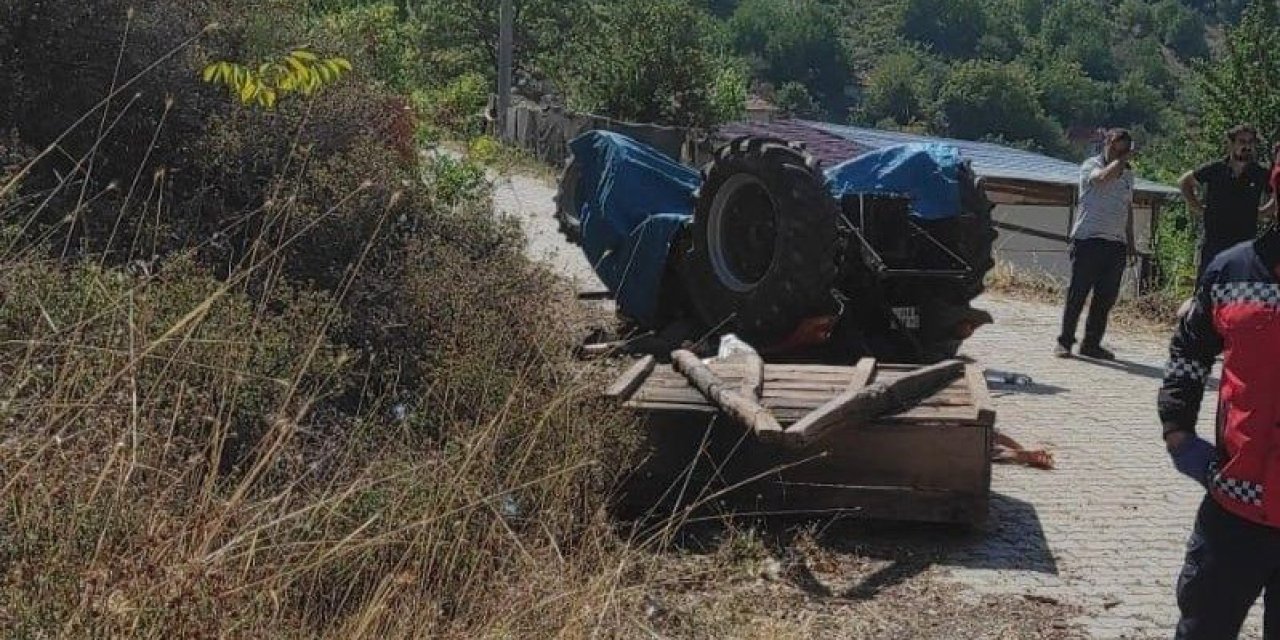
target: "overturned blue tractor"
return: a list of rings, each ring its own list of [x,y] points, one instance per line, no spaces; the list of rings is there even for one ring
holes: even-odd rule
[[[614,132],[590,131],[571,142],[572,157],[560,179],[556,214],[563,234],[581,247],[627,320],[664,338],[673,346],[685,340],[712,346],[717,336],[734,332],[772,359],[849,364],[866,355],[885,361],[927,363],[954,356],[963,341],[992,317],[969,303],[983,291],[984,276],[994,266],[992,208],[971,168],[954,147],[940,144],[899,145],[868,152],[824,170],[801,146],[779,139],[747,137],[723,145],[699,173],[650,147]]]

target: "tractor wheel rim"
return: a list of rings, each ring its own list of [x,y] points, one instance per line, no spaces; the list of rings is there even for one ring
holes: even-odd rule
[[[753,175],[740,173],[729,178],[717,191],[710,208],[707,231],[707,240],[712,267],[718,279],[728,288],[739,293],[750,291],[764,278],[773,260],[777,237],[777,208],[764,183]]]

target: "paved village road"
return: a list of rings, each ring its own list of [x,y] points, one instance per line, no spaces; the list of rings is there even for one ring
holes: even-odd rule
[[[989,296],[979,302],[996,316],[996,325],[984,327],[963,349],[987,369],[1028,374],[1034,382],[1031,386],[993,385],[998,427],[1026,446],[1045,443],[1055,453],[1058,469],[1047,472],[998,464],[993,473],[993,533],[980,544],[955,554],[955,578],[982,591],[1049,597],[1084,606],[1086,614],[1081,623],[1096,638],[1170,638],[1177,614],[1173,589],[1195,510],[1204,492],[1174,471],[1160,442],[1155,406],[1169,335],[1116,330],[1107,342],[1119,356],[1114,363],[1054,358],[1051,351],[1058,326],[1058,306]],[[1242,637],[1259,637],[1260,607],[1256,607]],[[1210,392],[1204,404],[1211,412],[1217,401]],[[1213,429],[1200,429],[1211,439]]]
[[[1154,402],[1164,362],[1167,336],[1115,330],[1108,341],[1120,360],[1106,364],[1051,356],[1059,309],[1054,305],[987,295],[977,303],[994,314],[996,324],[982,328],[962,350],[986,369],[1030,375],[1033,385],[992,385],[1000,429],[1027,446],[1047,445],[1054,452],[1058,468],[1052,472],[997,464],[993,474],[992,518],[987,531],[947,552],[952,578],[978,593],[1052,599],[1082,607],[1081,625],[1094,638],[1170,638],[1175,620],[1174,583],[1201,490],[1173,470],[1160,443]],[[530,256],[547,261],[585,290],[602,287],[577,248],[564,244],[552,217],[554,187],[538,177],[494,176],[496,208],[522,221],[528,235]],[[1243,637],[1259,637],[1260,610],[1255,606]],[[1216,406],[1210,396],[1204,406]]]

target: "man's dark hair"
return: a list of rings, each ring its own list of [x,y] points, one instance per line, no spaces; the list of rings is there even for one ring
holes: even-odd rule
[[[1229,141],[1234,142],[1242,134],[1249,133],[1256,141],[1258,137],[1257,130],[1253,126],[1246,124],[1240,124],[1233,127],[1227,131],[1227,137]]]
[[[1108,130],[1107,130],[1104,136],[1104,141],[1108,144],[1119,141],[1124,141],[1132,143],[1133,139],[1130,131],[1123,128],[1113,128]]]

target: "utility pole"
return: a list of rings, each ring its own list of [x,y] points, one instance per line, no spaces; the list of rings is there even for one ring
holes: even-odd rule
[[[513,0],[501,0],[499,16],[498,77],[497,98],[497,138],[501,141],[506,142],[508,133],[508,119],[511,102],[513,52],[513,29],[514,13],[512,4]]]

